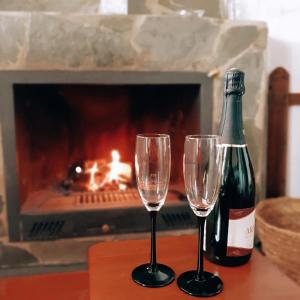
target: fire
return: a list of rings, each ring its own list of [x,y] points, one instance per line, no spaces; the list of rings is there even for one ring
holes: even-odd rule
[[[96,178],[96,173],[99,171],[97,162],[95,162],[92,167],[93,168],[88,169],[87,172],[88,173],[90,173],[89,188],[89,190],[94,191],[95,191],[99,188],[95,178]]]
[[[124,190],[127,188],[127,184],[131,182],[132,170],[130,164],[126,163],[120,162],[120,155],[117,150],[113,150],[111,154],[112,156],[112,161],[107,164],[100,164],[99,162],[95,161],[92,166],[86,170],[86,173],[90,174],[88,185],[87,189],[93,192],[106,187],[116,185],[118,190]]]

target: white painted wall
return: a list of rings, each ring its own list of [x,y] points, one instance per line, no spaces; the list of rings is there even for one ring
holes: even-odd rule
[[[300,93],[300,0],[235,0],[236,9],[236,19],[261,20],[267,23],[269,30],[268,63],[268,71],[270,72],[275,68],[279,66],[283,66],[289,71],[291,79],[290,91],[296,93]],[[288,147],[287,194],[294,197],[300,197],[300,106],[290,107],[289,118],[289,138]]]

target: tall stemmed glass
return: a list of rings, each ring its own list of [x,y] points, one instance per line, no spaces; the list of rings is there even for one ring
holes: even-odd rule
[[[187,197],[191,208],[197,217],[199,226],[198,255],[198,259],[197,270],[188,271],[180,275],[177,281],[179,288],[190,295],[200,297],[206,297],[215,295],[221,292],[223,288],[223,283],[221,279],[213,274],[203,270],[203,244],[204,226],[206,218],[212,210],[216,201],[219,191],[222,172],[223,158],[223,151],[220,142],[220,137],[215,135],[191,135],[186,137],[184,148],[184,159],[183,163],[184,169],[184,178]]]
[[[170,139],[169,135],[163,134],[138,134],[136,138],[135,168],[138,190],[143,203],[150,214],[151,222],[151,250],[150,263],[141,265],[135,268],[132,273],[132,277],[135,282],[146,287],[161,287],[169,284],[174,280],[175,276],[174,271],[166,265],[158,264],[156,260],[156,215],[163,205],[167,196],[170,174],[171,157],[170,148]]]

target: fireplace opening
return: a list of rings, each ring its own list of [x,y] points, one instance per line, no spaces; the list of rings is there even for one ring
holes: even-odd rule
[[[127,194],[126,191],[138,198],[135,194],[134,157],[135,137],[137,133],[146,132],[161,132],[170,134],[172,146],[172,169],[170,183],[170,191],[178,195],[183,194],[182,159],[184,138],[186,134],[200,131],[200,109],[198,100],[199,86],[195,85],[169,86],[104,86],[82,85],[15,85],[15,100],[17,151],[21,197],[21,212],[34,212],[47,207],[49,212],[70,209],[67,198],[72,198],[74,209],[79,209],[84,202],[91,200],[96,206],[100,198],[99,208],[105,203],[105,198],[100,194],[111,195],[115,192]],[[182,196],[169,198],[173,200]]]
[[[132,84],[105,85],[100,84],[13,84],[16,146],[16,159],[19,194],[19,211],[21,223],[21,240],[38,240],[117,233],[148,231],[149,222],[146,210],[142,205],[135,182],[134,157],[136,134],[146,132],[170,133],[172,161],[170,184],[167,199],[158,220],[158,229],[165,230],[192,228],[195,224],[195,219],[189,209],[185,196],[182,169],[182,162],[184,138],[188,134],[200,132],[201,91],[200,84]]]

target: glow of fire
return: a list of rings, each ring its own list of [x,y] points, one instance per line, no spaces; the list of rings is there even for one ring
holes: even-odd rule
[[[111,154],[112,156],[112,161],[108,165],[110,170],[106,173],[104,178],[101,182],[97,182],[96,175],[99,171],[99,167],[96,161],[91,168],[85,171],[90,174],[89,184],[88,185],[88,189],[92,191],[96,191],[101,188],[108,184],[113,182],[117,184],[119,190],[125,190],[127,187],[126,183],[130,182],[132,173],[132,170],[130,165],[126,163],[120,162],[120,155],[117,150],[113,150]]]

